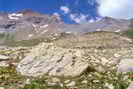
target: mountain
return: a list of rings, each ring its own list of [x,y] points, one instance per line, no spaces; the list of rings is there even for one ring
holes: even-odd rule
[[[85,24],[67,24],[63,22],[59,16],[53,15],[49,16],[49,15],[42,14],[28,10],[24,10],[14,13],[7,13],[1,12],[0,15],[0,44],[4,44],[10,42],[12,43],[17,41],[30,40],[44,38],[48,38],[52,36],[53,37],[57,37],[62,35],[62,33],[69,34],[80,35],[85,34],[89,32],[102,31],[110,31],[117,32],[126,31],[131,23],[132,21],[133,20],[116,19],[109,17],[105,17],[95,22],[91,23],[89,22]],[[52,39],[54,38],[49,38]]]
[[[64,28],[65,31],[68,31],[69,28],[69,31],[74,32],[76,32],[78,34],[84,34],[89,32],[100,31],[106,31],[119,32],[126,31],[129,27],[130,23],[131,25],[131,20],[117,19],[116,19],[109,17],[105,17],[103,18],[102,18],[99,20],[95,22],[91,23],[89,23],[89,22],[85,24],[73,25],[68,25],[70,26],[66,25],[64,25],[66,26],[61,28],[63,29]]]
[[[4,35],[3,39],[1,38],[2,40],[9,39],[9,40],[12,39],[16,41],[17,39],[17,41],[22,40],[26,40],[33,39],[39,37],[41,37],[45,35],[45,36],[53,33],[58,33],[58,25],[64,24],[63,23],[59,17],[55,16],[50,16],[38,13],[32,11],[26,10],[27,11],[23,11],[15,13],[9,13],[11,14],[5,13],[0,13],[0,30],[1,36]]]

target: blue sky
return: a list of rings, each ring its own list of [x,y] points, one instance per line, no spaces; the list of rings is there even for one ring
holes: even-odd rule
[[[0,0],[0,11],[10,12],[14,12],[26,9],[29,9],[37,12],[44,13],[52,15],[53,14],[60,15],[60,16],[65,22],[70,23],[83,23],[89,20],[90,19],[96,19],[97,15],[98,17],[97,9],[97,5],[98,5],[96,1],[94,0]],[[67,9],[67,13],[66,11]]]
[[[14,12],[22,10],[29,9],[38,12],[52,15],[53,14],[58,15],[67,23],[79,23],[81,24],[87,22],[92,22],[98,18],[98,17],[102,17],[107,16],[115,18],[126,19],[133,18],[133,0],[0,0],[0,11],[10,12]]]

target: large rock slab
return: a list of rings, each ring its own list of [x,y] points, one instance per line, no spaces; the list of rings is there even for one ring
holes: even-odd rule
[[[65,77],[69,76],[73,77],[77,76],[81,74],[85,71],[92,70],[92,69],[99,72],[105,72],[109,70],[116,69],[120,61],[122,61],[123,58],[133,58],[133,50],[132,48],[114,49],[105,49],[101,50],[97,49],[79,49],[65,48],[59,47],[55,45],[47,43],[43,43],[33,48],[31,52],[19,63],[17,67],[17,71],[21,73],[22,75],[31,76],[37,76],[47,74],[51,76],[65,76]]]
[[[52,43],[42,43],[31,51],[31,53],[20,62],[17,67],[17,71],[23,75],[27,76],[31,76],[35,77],[40,76],[46,74],[50,76],[68,77],[74,77],[78,76],[84,72],[88,67],[89,65],[85,59],[83,58],[85,54],[86,53],[82,50],[78,49],[67,49],[54,46]]]

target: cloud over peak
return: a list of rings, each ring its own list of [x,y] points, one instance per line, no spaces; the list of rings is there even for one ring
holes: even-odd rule
[[[108,16],[121,19],[128,19],[133,18],[133,8],[132,10],[133,6],[132,0],[97,0],[99,4],[98,11],[101,16]]]
[[[87,19],[88,15],[86,15],[79,13],[81,14],[70,14],[70,19],[76,22],[77,23],[81,24],[87,22]]]

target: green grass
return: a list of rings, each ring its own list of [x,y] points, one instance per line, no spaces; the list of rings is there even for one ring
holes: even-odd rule
[[[32,84],[30,85],[26,85],[22,88],[17,88],[20,89],[49,89],[47,88],[52,89],[68,89],[66,88],[65,88],[57,86],[49,87],[43,86],[39,84]]]
[[[10,41],[6,42],[6,45],[13,47],[20,46],[34,46],[42,42],[48,41],[47,40],[40,38],[38,39],[27,40],[17,41]]]
[[[15,41],[13,37],[9,37],[11,38],[9,39],[10,38],[6,39],[6,45],[9,46],[13,47],[20,46],[33,46],[37,45],[42,42],[47,42],[47,43],[60,39],[60,35],[59,37],[41,37],[33,39],[27,40],[25,40]],[[55,38],[57,39],[52,39]]]
[[[108,84],[111,85],[115,88],[113,89],[127,89],[128,86],[130,82],[128,81],[133,81],[133,73],[125,73],[127,74],[116,73],[116,71],[109,71],[105,73],[93,72],[87,72],[83,74],[79,77],[73,79],[69,79],[72,81],[76,81],[76,85],[74,85],[78,88],[76,89],[110,89],[106,86],[104,85]],[[5,87],[7,89],[49,89],[47,88],[52,89],[66,89],[70,88],[65,86],[67,85],[62,81],[63,87],[59,86],[48,86],[45,81],[46,80],[48,79],[46,78],[28,78],[30,79],[31,79],[31,83],[29,84],[25,84],[25,81],[27,78],[22,76],[18,75],[14,67],[10,68],[12,67],[4,68],[0,67],[0,87]],[[84,80],[86,80],[89,82],[85,84],[83,84],[80,82]],[[128,78],[125,78],[125,76],[128,76]],[[61,80],[63,80],[62,78]]]
[[[131,29],[129,30],[125,32],[124,31],[124,35],[129,36],[127,37],[133,38],[133,29]]]
[[[4,38],[5,36],[5,34],[0,34],[0,38]]]
[[[133,25],[130,25],[128,30],[124,32],[123,31],[123,35],[125,35],[131,38],[133,38]]]
[[[15,40],[16,36],[15,38],[15,35],[7,34],[0,34],[0,38],[4,38],[5,40],[5,45],[13,47],[20,46],[33,46],[37,45],[42,42],[52,42],[57,40],[60,39],[67,37],[73,36],[72,35],[64,33],[60,33],[62,34],[56,35],[58,36],[52,35],[41,37],[39,37],[27,40]]]
[[[43,38],[39,38],[27,40],[25,40],[17,41],[13,40],[9,39],[11,40],[6,40],[6,45],[11,47],[24,46],[28,46],[26,47],[38,45],[39,43],[44,42],[49,42],[54,41],[49,38],[44,38],[46,37]]]

